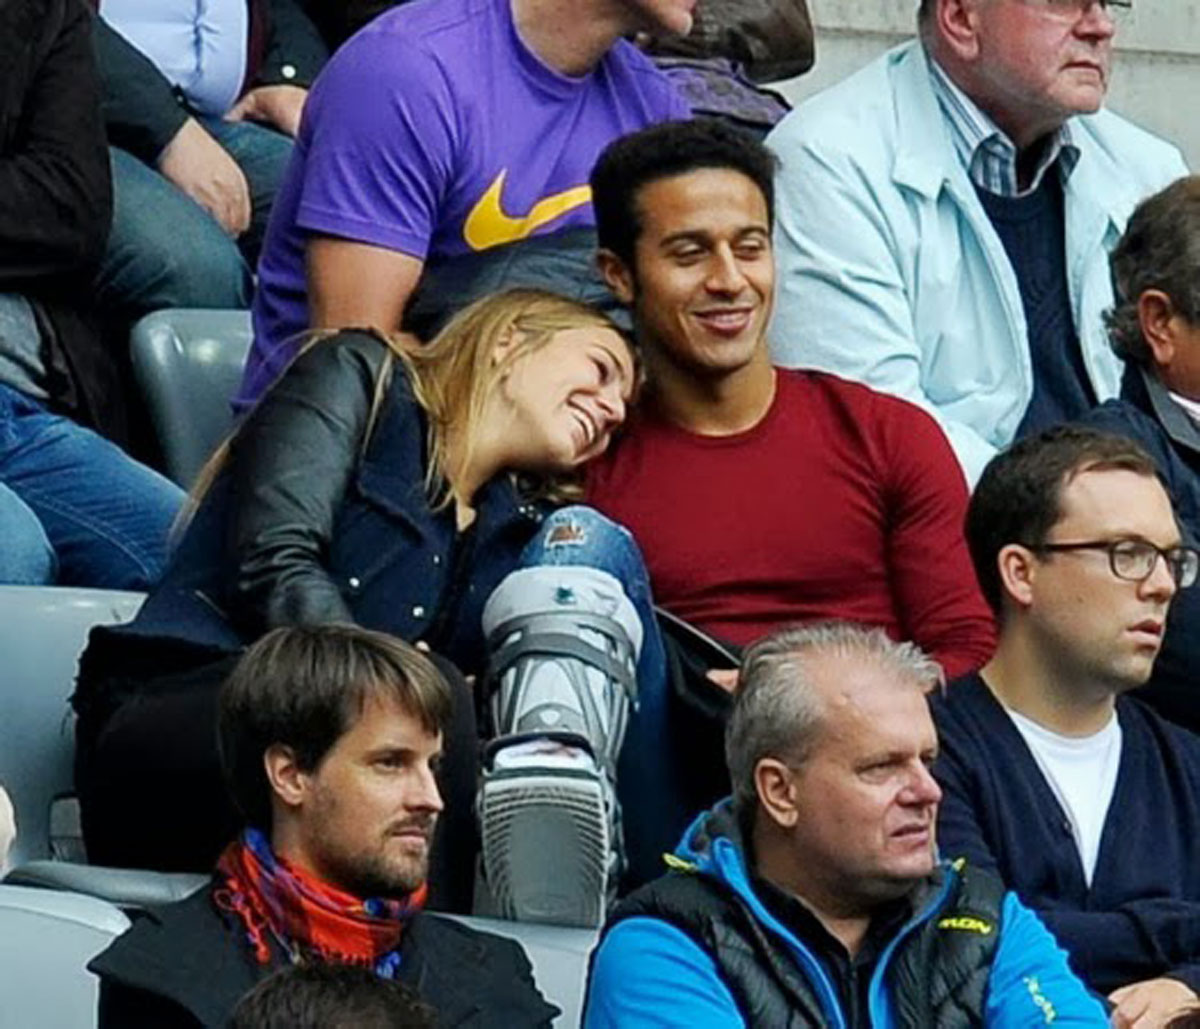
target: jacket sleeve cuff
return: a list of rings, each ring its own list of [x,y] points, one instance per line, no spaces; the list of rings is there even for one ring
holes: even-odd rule
[[[100,18],[95,16],[92,23],[94,52],[102,84],[104,117],[110,143],[127,151],[147,163],[153,163],[178,132],[189,116],[169,82],[145,56]]]
[[[163,105],[152,121],[146,123],[143,150],[149,160],[156,161],[178,133],[190,116],[187,110],[179,104],[171,106]]]
[[[1200,997],[1200,963],[1193,963],[1175,968],[1166,973],[1165,977],[1181,982]]]
[[[249,88],[274,85],[292,85],[303,88],[309,87],[328,58],[328,50],[315,25],[301,7],[292,0],[269,0],[270,34],[262,63]]]

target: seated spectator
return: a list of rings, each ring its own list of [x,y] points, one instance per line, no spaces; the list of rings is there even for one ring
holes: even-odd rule
[[[759,85],[799,76],[811,69],[814,58],[813,28],[805,0],[705,0],[694,8],[692,29],[686,36],[660,35],[639,37],[638,44],[672,80],[695,113],[729,118],[750,129],[769,129],[791,108],[780,95]],[[382,12],[400,4],[394,0],[308,0],[306,8],[332,50]]]
[[[227,1029],[437,1029],[436,1015],[412,990],[396,980],[381,977],[371,969],[359,965],[329,964],[311,962],[283,967],[257,984],[237,1003]]]
[[[345,625],[272,631],[248,650],[221,691],[219,725],[222,772],[250,827],[223,851],[210,884],[187,899],[144,916],[88,966],[100,979],[100,1029],[194,1025],[225,1027],[241,996],[272,973],[297,961],[357,965],[415,988],[436,1009],[439,1024],[485,1027],[548,1026],[557,1009],[543,1001],[519,945],[424,912],[430,841],[443,806],[435,770],[456,701],[434,665],[412,647],[391,637]]]
[[[755,644],[746,657],[728,729],[726,751],[734,797],[696,820],[670,862],[672,872],[629,897],[611,917],[594,958],[584,1024],[589,1029],[613,1027],[936,1026],[1108,1025],[1104,1012],[1069,970],[1065,956],[1037,918],[988,871],[937,862],[934,830],[940,792],[928,769],[938,746],[923,694],[941,679],[940,669],[911,644],[895,644],[880,631],[829,623],[776,633]]]
[[[1167,495],[1147,454],[1132,441],[1089,429],[1062,428],[1019,442],[988,465],[971,501],[965,530],[982,587],[1001,619],[997,652],[980,674],[956,682],[932,704],[943,751],[934,771],[944,791],[938,832],[943,854],[999,875],[1046,923],[1085,982],[1116,1005],[1119,1025],[1159,1026],[1174,1009],[1195,1001],[1200,981],[1200,739],[1162,719],[1127,693],[1146,682],[1158,652],[1169,607],[1178,589],[1195,583],[1200,555],[1183,544]]]
[[[672,0],[653,4],[582,0],[566,5],[545,5],[532,0],[428,0],[400,6],[376,19],[336,53],[314,88],[264,247],[253,311],[255,339],[235,406],[246,408],[276,379],[296,351],[298,334],[310,327],[371,326],[383,331],[397,331],[424,270],[506,244],[593,225],[587,176],[602,146],[628,131],[689,112],[668,81],[621,36],[645,29],[684,33],[689,29],[696,0]],[[567,293],[569,283],[537,281]],[[578,256],[584,269],[591,256],[590,245]]]
[[[104,244],[111,207],[111,192],[87,12],[69,0],[13,0],[0,14],[0,582],[36,585],[56,583],[144,590],[155,582],[165,561],[169,528],[183,496],[176,487],[82,424],[88,423],[119,436],[124,421],[119,375],[87,307],[88,283]]]
[[[350,621],[426,645],[465,675],[481,674],[491,648],[506,733],[558,728],[592,748],[527,754],[497,777],[483,803],[501,804],[507,830],[485,834],[486,846],[514,856],[505,834],[523,824],[513,807],[544,812],[545,790],[522,788],[526,776],[565,776],[585,837],[601,841],[586,887],[603,897],[610,839],[612,764],[620,747],[639,648],[645,673],[638,676],[643,699],[662,691],[661,642],[643,627],[649,619],[648,587],[628,534],[578,506],[548,513],[573,494],[563,479],[604,449],[632,394],[636,372],[630,347],[606,319],[580,304],[532,291],[514,291],[469,307],[430,345],[408,349],[399,342],[351,330],[320,341],[302,353],[233,437],[159,587],[130,624],[93,630],[76,693],[77,781],[89,858],[95,863],[190,870],[210,862],[238,825],[221,785],[213,734],[217,686],[243,648],[273,627]],[[470,807],[478,749],[472,697],[456,673],[459,688],[443,788],[452,803],[435,848],[433,884],[437,905],[470,910],[476,834]],[[568,864],[563,852],[575,843],[574,822],[561,820],[540,854]],[[530,665],[529,655],[561,653],[566,684]],[[573,667],[572,660],[597,669],[598,683]],[[651,793],[655,784],[636,781],[633,792]]]
[[[696,121],[651,127],[608,148],[592,176],[603,272],[619,300],[631,306],[636,331],[646,355],[650,385],[615,446],[588,469],[587,501],[633,531],[643,551],[657,602],[667,611],[735,649],[777,628],[803,621],[845,617],[882,627],[894,638],[915,640],[956,675],[980,667],[994,646],[992,620],[975,582],[960,529],[968,495],[961,472],[937,423],[915,406],[827,374],[777,369],[771,363],[765,336],[774,294],[772,156],[760,143],[721,123]],[[685,828],[661,812],[652,859]],[[712,765],[711,754],[696,754],[692,739],[655,743]]]
[[[252,272],[298,128],[307,88],[328,55],[322,40],[296,0],[254,0],[211,6],[192,4],[147,4],[129,0],[100,0],[93,44],[101,70],[114,190],[113,225],[97,282],[99,302],[129,322],[153,310],[174,307],[248,308],[253,285]]]
[[[1102,315],[1112,301],[1107,256],[1135,202],[1186,172],[1179,151],[1104,109],[1115,28],[1110,0],[1001,0],[973,5],[954,0],[921,0],[917,38],[796,109],[768,140],[782,159],[777,247],[781,288],[771,344],[782,365],[823,368],[911,400],[936,414],[972,483],[993,454],[1016,437],[1079,415],[1117,392],[1120,369],[1107,344]]]
[[[1120,396],[1089,413],[1082,422],[1138,440],[1153,457],[1185,535],[1194,543],[1200,536],[1200,379],[1195,370],[1200,348],[1200,176],[1180,180],[1140,205],[1111,257],[1116,303],[1108,319],[1112,347],[1126,363]],[[1179,593],[1172,605],[1162,646],[1149,682],[1139,696],[1164,716],[1194,731],[1200,730],[1200,702],[1194,686],[1200,670],[1200,590]]]
[[[588,468],[587,499],[634,532],[646,556],[657,599],[668,611],[738,646],[791,622],[840,617],[881,625],[895,638],[912,638],[955,674],[978,667],[992,652],[991,620],[972,573],[960,526],[968,498],[962,476],[935,421],[914,406],[829,375],[774,368],[765,337],[774,294],[772,155],[746,135],[712,120],[653,127],[615,143],[602,157],[592,177],[604,275],[620,300],[630,306],[648,366],[649,388],[612,449]]]

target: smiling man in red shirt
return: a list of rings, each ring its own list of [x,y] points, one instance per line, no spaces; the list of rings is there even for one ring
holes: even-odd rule
[[[992,652],[994,627],[970,566],[961,531],[967,496],[966,484],[949,446],[932,418],[912,405],[829,375],[774,368],[765,338],[775,288],[772,244],[774,157],[755,141],[724,125],[697,121],[659,125],[610,145],[591,176],[602,272],[617,297],[630,306],[649,372],[648,392],[615,447],[588,468],[588,501],[632,530],[643,549],[657,600],[667,610],[724,642],[742,646],[788,623],[837,618],[884,628],[893,638],[914,640],[954,675],[980,666]]]

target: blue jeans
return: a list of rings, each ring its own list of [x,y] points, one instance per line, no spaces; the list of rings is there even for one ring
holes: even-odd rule
[[[688,809],[682,775],[682,741],[672,738],[670,709],[673,701],[668,687],[665,648],[654,614],[650,582],[640,550],[630,531],[586,506],[570,506],[552,513],[522,553],[520,568],[551,565],[592,567],[618,578],[639,616],[645,633],[637,668],[638,694],[636,710],[632,712],[618,764],[617,795],[621,803],[630,881],[637,885],[665,872],[661,854],[673,851],[694,812]]]
[[[261,125],[205,119],[201,124],[238,163],[247,179],[252,205],[252,225],[235,241],[208,212],[153,168],[123,150],[110,148],[114,193],[113,221],[106,252],[97,279],[97,295],[103,306],[132,321],[158,309],[177,307],[242,309],[249,306],[253,286],[252,273],[265,232],[270,210],[292,150],[291,138]]]
[[[113,444],[10,387],[0,384],[0,581],[9,583],[74,585],[147,591],[157,580],[166,562],[170,528],[183,499],[182,491],[163,476],[138,463]]]

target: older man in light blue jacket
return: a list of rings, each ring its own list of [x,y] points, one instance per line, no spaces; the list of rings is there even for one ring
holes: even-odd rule
[[[922,0],[919,38],[891,51],[850,78],[801,105],[767,139],[781,157],[776,234],[779,294],[771,337],[778,363],[832,371],[918,403],[940,419],[971,483],[994,453],[1020,433],[1075,416],[1118,391],[1120,368],[1108,346],[1101,314],[1113,303],[1107,259],[1137,201],[1187,172],[1178,150],[1101,107],[1108,82],[1115,0]]]

